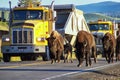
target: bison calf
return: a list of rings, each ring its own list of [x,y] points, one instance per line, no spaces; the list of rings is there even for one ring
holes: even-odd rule
[[[66,61],[69,62],[69,55],[70,57],[71,63],[73,63],[72,56],[72,45],[70,43],[66,43],[64,46],[64,63],[66,63]]]

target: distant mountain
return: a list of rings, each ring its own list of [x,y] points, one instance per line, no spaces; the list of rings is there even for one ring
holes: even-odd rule
[[[120,13],[120,3],[118,2],[106,1],[104,2],[96,3],[84,5],[77,5],[76,8],[77,8],[84,11],[86,13],[97,13],[95,12],[100,13],[111,13],[109,12],[114,13]]]
[[[9,11],[9,8],[0,8],[0,11]]]
[[[87,22],[87,23],[91,21],[104,20],[112,21],[117,20],[115,21],[120,21],[120,18],[116,18],[104,15],[105,14],[95,13],[85,13],[84,16]]]

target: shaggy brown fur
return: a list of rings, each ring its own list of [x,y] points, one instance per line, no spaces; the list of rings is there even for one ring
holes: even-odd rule
[[[66,61],[69,62],[69,55],[70,57],[71,63],[73,63],[72,56],[72,45],[70,43],[66,43],[64,46],[64,63],[66,63]]]
[[[52,65],[55,61],[56,62],[57,59],[59,63],[60,61],[60,59],[63,53],[64,49],[64,40],[61,34],[60,34],[56,31],[52,31],[51,35],[50,36],[47,40],[48,40],[48,44],[50,53],[51,63]]]
[[[120,60],[120,36],[119,34],[116,40],[116,61]]]
[[[102,40],[104,53],[105,55],[106,60],[109,64],[112,60],[113,63],[114,54],[116,45],[116,41],[114,35],[113,35],[110,33],[106,33],[103,38]]]
[[[82,62],[83,64],[84,57],[86,61],[86,66],[90,66],[89,65],[91,66],[92,62],[91,61],[91,56],[93,53],[95,64],[96,62],[96,46],[95,41],[93,35],[87,32],[82,30],[83,31],[79,31],[77,35],[75,47],[76,49],[75,53],[76,51],[76,56],[79,62],[78,66],[77,64],[78,67],[81,66]]]

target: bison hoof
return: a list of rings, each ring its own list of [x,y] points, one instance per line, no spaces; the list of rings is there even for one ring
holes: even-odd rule
[[[89,67],[89,65],[86,65],[86,67]]]
[[[73,61],[70,62],[73,63]]]
[[[52,61],[51,64],[54,64]]]
[[[80,63],[79,65],[78,63],[77,67],[81,67]]]
[[[97,60],[93,61],[96,63],[97,63]]]
[[[51,63],[52,64],[54,64],[53,60]]]
[[[60,61],[55,61],[58,63],[60,63]]]

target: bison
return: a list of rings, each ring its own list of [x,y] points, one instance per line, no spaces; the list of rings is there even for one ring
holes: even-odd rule
[[[115,50],[116,42],[114,35],[112,35],[112,34],[108,32],[108,33],[105,34],[102,39],[103,49],[105,57],[107,62],[110,63],[112,61],[113,63],[114,54]]]
[[[51,31],[53,32],[51,33],[49,38],[47,38],[49,50],[50,52],[51,63],[52,65],[55,61],[56,62],[57,59],[59,63],[64,50],[64,40],[62,36],[59,32],[55,31]]]
[[[120,36],[119,34],[116,40],[116,61],[120,60]]]
[[[64,63],[66,63],[66,61],[69,62],[69,55],[70,57],[71,63],[73,63],[72,56],[72,45],[70,43],[66,43],[64,46]]]
[[[96,56],[96,46],[94,38],[92,34],[86,31],[82,31],[84,30],[80,31],[79,31],[77,35],[76,40],[75,46],[76,50],[75,53],[76,51],[76,56],[79,62],[78,66],[77,64],[78,67],[81,66],[85,58],[86,62],[86,66],[91,66],[92,62],[91,59],[92,53],[94,57],[94,60],[95,64],[97,59]]]

